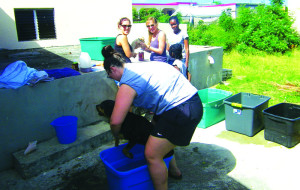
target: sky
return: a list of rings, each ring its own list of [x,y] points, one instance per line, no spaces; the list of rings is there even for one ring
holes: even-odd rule
[[[163,3],[180,2],[195,2],[199,4],[206,4],[211,3],[215,1],[221,2],[222,4],[233,3],[261,3],[270,4],[270,0],[132,0],[132,3]],[[287,2],[287,0],[285,0],[285,5]]]

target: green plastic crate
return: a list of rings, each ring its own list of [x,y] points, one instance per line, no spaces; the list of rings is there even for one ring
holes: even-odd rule
[[[198,91],[198,94],[201,99],[203,106],[203,110],[204,110],[202,119],[201,120],[197,127],[202,128],[206,128],[211,126],[225,119],[225,115],[224,100],[232,95],[232,92],[216,89],[206,88],[208,89],[203,89]]]
[[[87,52],[93,61],[94,60],[98,60],[103,61],[104,59],[101,52],[103,47],[107,45],[111,45],[114,48],[116,37],[92,37],[90,38],[81,38],[80,41],[81,48],[81,52]]]
[[[234,95],[224,100],[225,106],[225,122],[227,130],[232,131],[252,137],[253,136],[264,128],[263,115],[262,111],[268,107],[268,102],[270,97],[248,93],[241,92]]]

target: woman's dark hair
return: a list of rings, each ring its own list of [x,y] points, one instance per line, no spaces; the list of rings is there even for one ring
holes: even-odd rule
[[[104,58],[104,69],[105,69],[107,73],[109,73],[111,72],[110,67],[113,66],[118,67],[122,67],[125,62],[125,60],[122,56],[122,55],[118,53],[113,49],[111,45],[105,45],[107,46],[103,47],[102,51],[101,51]]]
[[[130,19],[126,17],[123,17],[119,19],[121,20],[118,21],[118,26],[123,24],[121,23],[124,21],[129,21],[130,25],[131,23]]]
[[[171,20],[175,20],[178,26],[180,23],[177,16],[171,16],[169,19],[169,24]]]
[[[179,59],[181,60],[182,58],[182,45],[178,43],[171,45],[169,49],[169,54],[172,58]]]

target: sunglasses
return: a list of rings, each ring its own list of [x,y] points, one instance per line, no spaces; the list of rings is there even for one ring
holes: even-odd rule
[[[133,26],[131,25],[120,25],[124,28],[131,28]]]
[[[178,23],[174,24],[169,24],[172,26],[178,25],[176,24]]]
[[[147,25],[148,29],[150,27],[156,26],[153,24],[151,25]]]

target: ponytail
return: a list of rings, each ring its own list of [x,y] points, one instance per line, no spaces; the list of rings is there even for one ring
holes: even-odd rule
[[[110,67],[113,66],[118,67],[122,67],[125,62],[125,60],[122,56],[122,55],[118,53],[113,49],[111,45],[108,45],[104,46],[101,52],[104,58],[104,68],[109,74],[110,70]]]
[[[103,57],[106,59],[112,56],[114,52],[115,54],[116,52],[112,47],[111,45],[106,45],[108,46],[103,47],[102,52]]]

